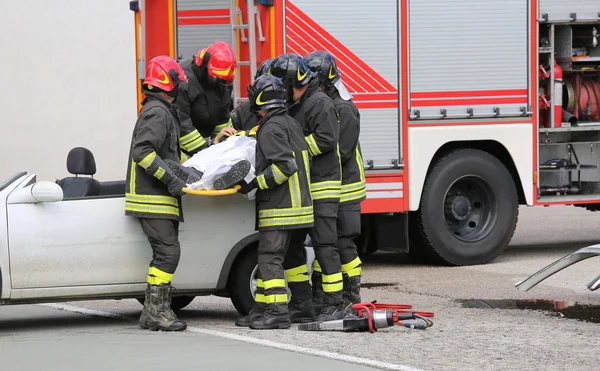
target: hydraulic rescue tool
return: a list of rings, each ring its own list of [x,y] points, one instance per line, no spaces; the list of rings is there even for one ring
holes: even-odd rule
[[[431,312],[417,312],[411,311],[412,305],[394,304],[378,304],[375,301],[371,302],[354,304],[351,308],[357,312],[356,316],[333,321],[305,323],[298,326],[298,330],[307,331],[326,331],[328,330],[350,332],[368,332],[373,333],[379,329],[390,327],[396,325],[414,329],[426,329],[433,326],[433,322],[428,318],[435,315]],[[420,322],[405,322],[409,320],[420,320]]]

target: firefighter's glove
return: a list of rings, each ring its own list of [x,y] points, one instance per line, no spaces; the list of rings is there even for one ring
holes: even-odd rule
[[[177,177],[173,177],[167,184],[168,190],[170,194],[177,197],[182,196],[186,193],[183,192],[183,188],[187,186],[185,182],[179,178]]]
[[[241,188],[237,191],[240,193],[245,195],[247,194],[258,187],[258,183],[256,178],[255,178],[249,183],[242,181],[240,184]]]

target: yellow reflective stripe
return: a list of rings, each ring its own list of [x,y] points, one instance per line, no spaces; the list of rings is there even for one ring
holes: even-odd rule
[[[155,267],[149,267],[148,274],[148,281],[149,283],[158,285],[171,282],[172,278],[173,278],[173,274],[168,273],[161,270]],[[149,282],[152,278],[155,283]]]
[[[341,267],[343,273],[344,273],[360,266],[362,263],[361,259],[358,257],[346,264],[342,264]]]
[[[311,215],[293,217],[283,218],[279,218],[259,219],[258,227],[261,228],[266,227],[270,227],[292,225],[302,225],[307,224],[314,223],[314,218],[313,214],[309,214]]]
[[[184,136],[180,137],[179,141],[181,146],[183,146],[201,137],[200,133],[196,130],[193,130],[193,131]]]
[[[305,137],[305,139],[309,148],[309,149],[313,156],[316,156],[322,154],[322,152],[319,148],[314,138],[313,134],[309,135],[310,136]]]
[[[334,284],[324,283],[322,285],[323,291],[327,293],[338,292],[343,290],[343,283],[341,282],[339,283],[332,283]]]
[[[305,170],[308,183],[309,185],[311,182],[310,170],[309,165],[309,155],[307,150],[303,150],[302,153]]]
[[[288,181],[288,186],[290,194],[290,200],[292,209],[301,207],[301,191],[299,181],[299,176],[297,171],[292,176],[289,182]],[[294,152],[292,152],[294,158],[296,157]]]
[[[189,157],[184,153],[180,151],[180,163],[183,163],[189,159]]]
[[[362,272],[362,268],[361,267],[357,267],[357,268],[352,269],[344,273],[345,274],[349,277],[351,277],[360,276]]]
[[[365,182],[364,163],[361,154],[360,154],[358,146],[356,148],[356,159],[360,174],[360,178],[363,183]]]
[[[230,117],[229,119],[226,123],[220,124],[215,126],[215,128],[212,132],[218,134],[221,130],[227,127],[232,127],[232,121]]]
[[[257,287],[262,288],[264,288],[264,283],[262,279],[258,279],[257,282]]]
[[[272,168],[275,182],[279,185],[286,181],[288,178],[288,177],[284,175],[282,171],[274,164],[271,165]]]
[[[342,192],[348,192],[352,191],[359,190],[366,187],[366,184],[362,181],[360,181],[358,182],[346,184],[342,184],[341,188],[342,190]]]
[[[333,283],[338,282],[343,280],[342,273],[340,272],[329,275],[323,274],[322,277],[322,282],[325,283]]]
[[[288,283],[291,282],[305,282],[309,281],[308,274],[308,269],[305,263],[304,265],[293,268],[286,270],[285,271]]]
[[[147,169],[152,163],[157,155],[156,152],[153,151],[142,159],[138,164],[145,169]]]
[[[259,210],[259,217],[269,218],[270,217],[280,217],[310,214],[314,211],[312,206],[306,206],[308,207],[297,208],[293,208],[271,209]]]
[[[273,280],[268,280],[264,281],[264,286],[265,290],[268,290],[274,288],[285,288],[286,286],[286,284],[285,279],[271,279]]]
[[[160,180],[164,175],[165,174],[165,170],[160,167],[158,167],[158,168],[154,174],[152,175],[156,178]]]
[[[171,206],[142,204],[127,202],[126,200],[125,209],[127,211],[138,212],[142,213],[161,214],[166,214],[179,216],[179,209]]]
[[[257,294],[259,293],[255,294],[255,302],[260,303],[266,303],[265,296],[264,294]]]
[[[365,189],[358,191],[353,192],[344,194],[341,195],[340,201],[341,203],[356,200],[358,200],[366,197],[366,187]]]
[[[257,179],[258,185],[261,190],[269,189],[268,184],[267,186],[266,180],[264,174],[262,174],[257,177]]]
[[[281,294],[265,295],[264,297],[265,301],[263,301],[267,304],[282,303],[287,303],[288,301],[288,297],[287,293],[285,294]]]
[[[188,151],[193,151],[201,147],[206,144],[206,140],[204,138],[200,137],[189,143],[181,147],[185,150]]]
[[[310,186],[311,191],[317,191],[327,189],[340,189],[341,191],[342,184],[341,186],[341,181],[322,181],[324,182],[320,182],[312,183]]]
[[[239,131],[235,134],[233,135],[237,136],[244,136],[246,133],[246,131]]]
[[[322,270],[320,265],[316,259],[314,259],[313,264],[313,269],[318,272],[322,272]]]
[[[136,187],[136,164],[134,160],[131,161],[130,178],[130,182],[129,186],[130,190],[131,193],[135,193]]]
[[[325,192],[327,191],[323,191],[321,192],[317,192],[312,194],[312,199],[314,200],[327,199],[331,198],[340,199],[340,192],[333,191]]]
[[[125,195],[126,201],[131,202],[151,204],[158,204],[171,205],[175,207],[179,206],[178,202],[176,198],[172,196],[151,195],[147,195],[137,194],[128,193]]]

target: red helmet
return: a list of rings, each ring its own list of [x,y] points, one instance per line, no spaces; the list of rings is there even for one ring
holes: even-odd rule
[[[169,92],[177,88],[182,82],[186,82],[187,78],[183,70],[177,62],[168,56],[158,56],[149,61],[147,66],[146,77],[143,84],[149,86],[147,87],[151,90],[153,86],[159,88],[165,92]]]
[[[235,78],[236,58],[233,50],[229,44],[225,42],[219,41],[212,44],[207,48],[202,49],[196,54],[195,61],[195,65],[200,66],[205,65],[209,76],[210,77],[221,80],[226,84],[231,84]]]

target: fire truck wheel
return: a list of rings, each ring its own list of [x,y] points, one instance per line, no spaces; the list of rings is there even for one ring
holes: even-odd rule
[[[430,257],[434,262],[449,265],[471,265],[488,263],[502,253],[511,239],[515,230],[518,216],[518,195],[514,182],[508,170],[497,158],[486,152],[474,149],[460,149],[452,152],[439,159],[434,165],[425,182],[422,195],[420,208],[416,213],[416,219],[423,255]]]
[[[241,255],[236,258],[236,263],[232,266],[228,282],[228,289],[229,295],[234,306],[239,313],[243,315],[247,315],[254,305],[254,293],[256,290],[256,279],[255,279],[257,264],[257,246],[251,246],[244,251]]]

